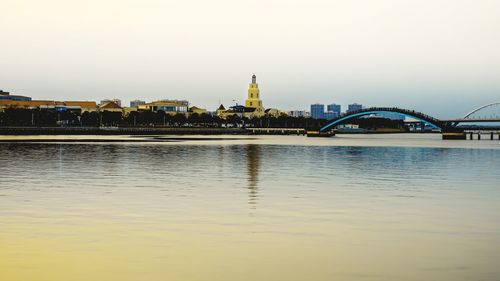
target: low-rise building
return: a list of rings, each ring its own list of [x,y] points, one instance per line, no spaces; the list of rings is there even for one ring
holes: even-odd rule
[[[65,101],[64,104],[65,105],[71,108],[80,108],[81,112],[96,112],[98,109],[97,105],[95,101]]]
[[[202,114],[206,114],[208,113],[206,109],[197,107],[195,106],[191,107],[189,109],[190,114],[191,113]]]
[[[30,101],[14,100],[0,100],[0,110],[4,110],[8,108],[15,108],[30,109],[43,108],[47,108],[54,109],[55,107],[55,103],[54,101],[46,100],[34,100]]]
[[[99,106],[99,111],[104,112],[102,111],[114,112],[118,112],[123,113],[123,108],[119,105],[116,103],[112,101],[111,101],[104,103]]]
[[[288,111],[288,115],[292,117],[308,117],[308,115],[309,115],[307,111],[303,110],[290,110],[292,111]]]
[[[12,95],[8,92],[4,92],[3,90],[0,90],[0,100],[9,100],[26,101],[31,101],[32,99],[31,97],[16,95]]]
[[[122,106],[121,101],[121,99],[114,98],[116,99],[107,99],[101,100],[99,106],[105,105],[106,103],[113,102],[119,106],[120,107]]]
[[[97,111],[97,106],[95,102],[87,101],[64,101],[42,100],[32,100],[28,101],[20,100],[0,100],[0,112],[8,108],[38,109],[48,109],[58,111],[74,110],[75,111],[86,112]]]
[[[270,108],[265,110],[265,115],[269,117],[273,117],[276,118],[282,116],[286,116],[287,114],[275,108]]]
[[[250,118],[256,117],[255,113],[256,109],[252,107],[247,107],[243,105],[239,105],[237,103],[235,106],[231,106],[230,108],[226,110],[222,104],[217,111],[217,116],[224,119],[230,116],[234,116]],[[261,116],[260,113],[259,116]]]
[[[355,124],[341,124],[343,125],[339,125],[338,124],[337,129],[359,129],[359,125]]]
[[[219,118],[223,118],[226,111],[226,108],[221,104],[217,110],[216,111],[216,116],[221,117]]]
[[[146,102],[142,100],[132,100],[134,101],[130,101],[130,106],[131,108],[136,107],[136,109],[139,105],[143,105],[147,103]]]
[[[161,111],[172,114],[179,113],[187,113],[189,108],[189,102],[185,100],[158,100],[160,101],[155,101],[150,103],[146,103],[138,106],[139,111],[140,110]]]

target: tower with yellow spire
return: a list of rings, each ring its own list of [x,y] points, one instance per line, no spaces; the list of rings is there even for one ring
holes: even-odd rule
[[[254,73],[252,77],[252,81],[249,85],[248,94],[248,96],[245,102],[245,107],[251,108],[255,108],[253,115],[259,117],[257,116],[261,116],[265,114],[263,104],[262,106],[262,101],[260,98],[260,91],[258,85],[256,81],[256,76]]]

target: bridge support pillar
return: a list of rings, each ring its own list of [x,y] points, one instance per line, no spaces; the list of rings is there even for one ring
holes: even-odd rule
[[[478,133],[478,140],[481,140],[481,133]]]
[[[474,133],[470,132],[470,140],[473,140],[473,134]]]
[[[494,138],[494,134],[492,131],[490,136],[491,140],[495,139]]]

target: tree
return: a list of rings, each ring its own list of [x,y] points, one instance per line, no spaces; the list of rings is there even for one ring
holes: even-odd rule
[[[99,114],[96,112],[91,112],[85,111],[87,112],[82,113],[80,121],[81,122],[81,126],[88,127],[95,127],[99,126]]]
[[[123,118],[124,123],[129,126],[137,126],[138,112],[136,111],[130,111],[128,115]]]
[[[117,126],[121,123],[122,119],[122,113],[120,112],[103,111],[99,113],[101,120],[101,122],[100,122],[102,126]]]
[[[160,110],[156,112],[154,116],[154,124],[157,125],[165,126],[166,124],[166,115],[165,111],[161,110]]]
[[[57,115],[54,110],[48,109],[40,109],[35,111],[34,118],[34,123],[38,126],[56,126],[57,124]]]
[[[237,125],[243,123],[241,122],[242,120],[238,115],[234,114],[233,115],[229,115],[226,120],[227,125],[228,124],[231,124],[236,127],[239,126]]]
[[[141,125],[146,126],[152,125],[154,123],[155,117],[155,113],[152,111],[144,110],[146,111],[139,111],[138,114],[138,118],[137,122]]]
[[[176,126],[180,127],[184,125],[186,123],[187,119],[185,115],[181,113],[176,113],[178,114],[173,115],[173,122],[174,122]]]
[[[200,123],[200,117],[198,113],[193,113],[191,114],[190,114],[187,120],[188,123],[194,125],[196,125]]]
[[[12,126],[27,126],[31,125],[32,121],[32,114],[31,110],[22,108],[8,108],[4,110],[5,116],[5,120],[7,125]]]
[[[213,121],[212,121],[214,125],[220,128],[222,127],[223,121],[220,117],[216,116],[214,116],[213,119]]]
[[[80,125],[80,121],[79,119],[81,111],[65,110],[66,111],[57,112],[58,116],[58,120],[59,120],[61,125],[70,126]]]

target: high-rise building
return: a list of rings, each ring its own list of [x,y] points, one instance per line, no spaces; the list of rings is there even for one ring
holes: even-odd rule
[[[315,119],[322,119],[324,118],[325,108],[324,104],[315,103],[317,104],[313,104],[310,106],[311,110],[311,117]]]
[[[362,110],[363,106],[361,104],[353,103],[354,104],[350,104],[349,103],[347,112],[353,112],[357,111]]]
[[[337,116],[341,114],[341,105],[337,104],[330,104],[328,105],[327,106],[327,112],[333,112],[337,114]]]
[[[130,107],[139,107],[137,106],[142,105],[146,103],[145,101],[139,100],[132,100],[134,101],[130,101]]]
[[[330,111],[326,112],[325,112],[323,117],[324,119],[331,120],[339,116],[340,115],[336,112]]]
[[[262,101],[260,98],[260,92],[259,87],[256,81],[256,74],[252,75],[252,81],[249,85],[248,94],[248,96],[245,102],[245,107],[250,108],[255,108],[255,110],[253,114],[256,116],[261,116],[265,114],[265,111],[263,106]]]

